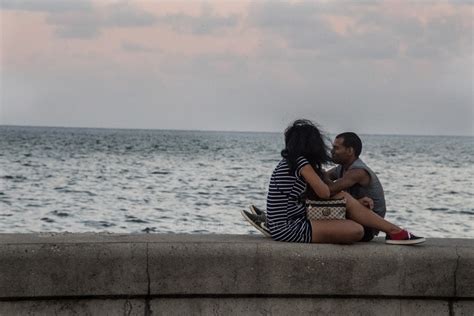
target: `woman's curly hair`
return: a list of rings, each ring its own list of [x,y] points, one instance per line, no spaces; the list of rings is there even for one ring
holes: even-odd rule
[[[285,131],[285,149],[282,149],[281,156],[286,159],[290,168],[290,172],[294,174],[296,167],[296,160],[302,156],[307,159],[316,172],[321,178],[322,174],[322,166],[332,161],[329,153],[329,149],[325,142],[326,136],[322,134],[316,125],[309,120],[303,119],[298,119],[291,124]]]

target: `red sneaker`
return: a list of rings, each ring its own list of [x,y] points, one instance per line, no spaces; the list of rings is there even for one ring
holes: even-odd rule
[[[406,230],[402,229],[400,232],[392,234],[388,234],[387,233],[385,242],[388,244],[405,245],[412,245],[422,243],[426,241],[425,237],[420,237],[413,235]]]

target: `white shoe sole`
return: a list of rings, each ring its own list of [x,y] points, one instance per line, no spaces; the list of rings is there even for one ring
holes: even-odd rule
[[[258,230],[266,237],[271,237],[271,235],[262,227],[261,227],[254,222],[247,216],[243,210],[242,209],[241,213],[244,218],[254,227]],[[264,225],[263,222],[262,225]]]
[[[419,238],[421,239],[411,240],[387,240],[384,242],[388,244],[399,245],[410,245],[419,244],[427,241],[426,240],[425,238]]]

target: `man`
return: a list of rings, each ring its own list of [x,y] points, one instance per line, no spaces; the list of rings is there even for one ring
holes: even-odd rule
[[[362,143],[359,137],[353,132],[346,132],[336,136],[331,153],[334,162],[339,165],[326,172],[325,179],[330,189],[332,195],[342,191],[346,191],[359,201],[360,203],[369,208],[382,217],[385,217],[386,209],[384,193],[381,183],[376,175],[359,157],[362,150]],[[244,210],[241,212],[245,219],[266,236],[271,237],[269,232],[265,225],[266,217],[264,212],[252,205],[250,207],[251,213]],[[379,232],[368,227],[364,227],[364,236],[361,241],[371,241]],[[311,191],[307,194],[311,198]]]
[[[362,150],[362,143],[360,138],[354,132],[346,132],[336,136],[333,144],[332,155],[333,161],[339,165],[327,172],[327,177],[331,180],[328,185],[332,194],[345,190],[365,206],[371,209],[381,217],[385,217],[386,207],[383,188],[377,176],[359,157]],[[371,241],[375,235],[379,232],[368,227],[364,227],[364,236],[362,241]]]

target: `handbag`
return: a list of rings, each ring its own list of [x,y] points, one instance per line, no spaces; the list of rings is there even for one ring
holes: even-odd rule
[[[346,202],[345,197],[341,199],[319,200],[306,200],[307,218],[310,220],[341,220],[346,219]]]

